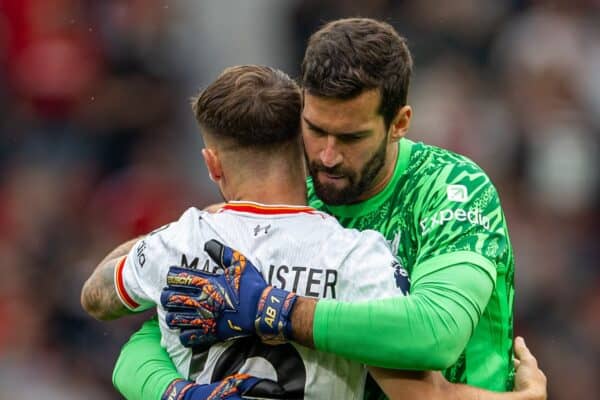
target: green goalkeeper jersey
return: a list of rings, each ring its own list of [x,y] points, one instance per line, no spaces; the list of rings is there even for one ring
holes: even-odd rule
[[[312,180],[308,178],[308,197],[310,205],[336,217],[344,227],[377,230],[383,234],[412,278],[425,263],[430,271],[432,262],[441,268],[452,259],[481,266],[483,256],[496,270],[496,282],[490,299],[464,350],[455,364],[444,371],[447,379],[456,383],[463,383],[498,391],[512,390],[513,379],[512,352],[513,325],[512,321],[514,289],[513,283],[514,261],[505,221],[496,190],[484,172],[468,158],[437,147],[402,139],[394,175],[383,191],[368,200],[355,204],[339,206],[327,206],[315,194]],[[395,340],[404,340],[399,334]]]

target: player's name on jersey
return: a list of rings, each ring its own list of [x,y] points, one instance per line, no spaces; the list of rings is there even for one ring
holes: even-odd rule
[[[331,269],[315,268],[302,266],[270,265],[266,274],[262,271],[268,284],[306,296],[312,297],[329,298],[336,299],[336,285],[338,281],[338,271]],[[211,273],[220,273],[220,267],[206,259],[200,267],[200,257],[189,257],[182,253],[180,266],[185,268],[196,269]]]
[[[286,290],[295,292],[301,295],[312,297],[327,298],[336,298],[336,286],[338,279],[338,270],[307,267],[303,266],[295,266],[279,265],[281,266],[270,265],[266,279],[269,284]]]

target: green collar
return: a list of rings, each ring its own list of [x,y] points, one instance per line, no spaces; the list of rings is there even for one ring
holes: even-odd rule
[[[380,207],[388,198],[392,193],[397,185],[401,177],[407,169],[414,142],[403,137],[399,142],[399,150],[394,173],[392,177],[383,190],[378,193],[374,196],[361,202],[352,204],[335,206],[331,205],[326,205],[333,215],[341,217],[355,217],[365,215]]]

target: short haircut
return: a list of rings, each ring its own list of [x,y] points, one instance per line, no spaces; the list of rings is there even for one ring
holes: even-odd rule
[[[406,104],[409,84],[413,66],[412,58],[405,38],[401,37],[391,25],[377,20],[364,18],[351,18],[329,22],[310,37],[301,68],[301,85],[311,95],[344,99],[356,97],[366,90],[379,89],[381,94],[381,102],[379,111],[388,127],[399,109]]]
[[[219,140],[223,139],[231,146],[269,149],[300,137],[301,93],[299,87],[290,77],[280,70],[264,66],[252,65],[229,67],[192,101],[193,110],[200,127],[210,136]]]

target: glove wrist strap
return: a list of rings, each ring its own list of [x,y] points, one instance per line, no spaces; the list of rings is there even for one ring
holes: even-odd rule
[[[195,386],[194,382],[187,381],[183,379],[176,379],[169,385],[160,400],[183,400],[186,394],[191,388]]]
[[[291,313],[297,298],[296,294],[288,291],[270,286],[264,289],[261,295],[258,305],[255,323],[256,332],[263,342],[270,344],[281,344],[286,342],[291,339],[292,333]]]

